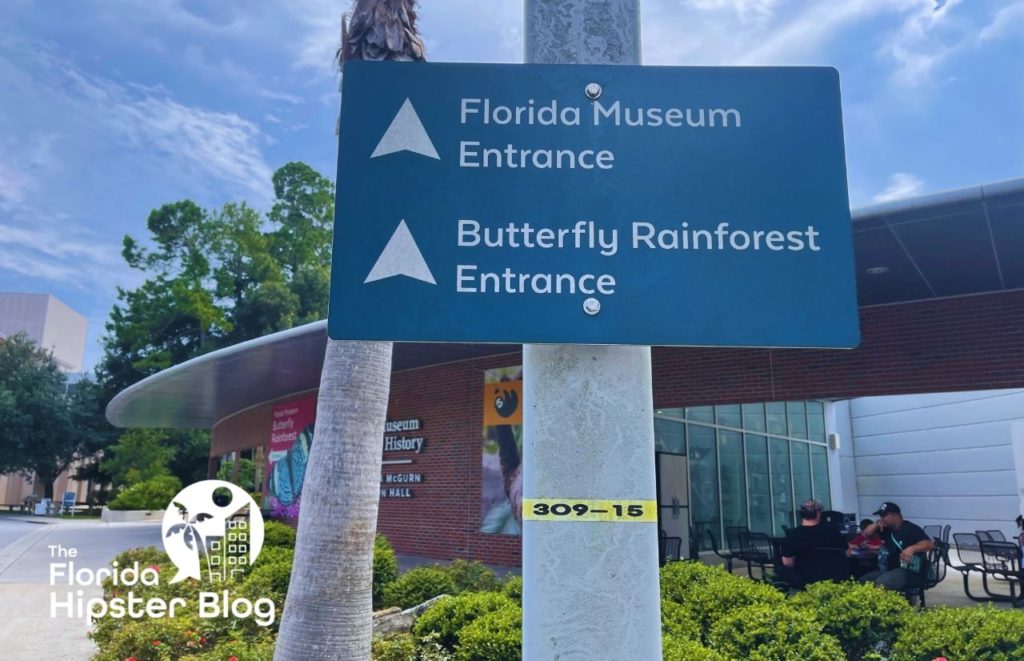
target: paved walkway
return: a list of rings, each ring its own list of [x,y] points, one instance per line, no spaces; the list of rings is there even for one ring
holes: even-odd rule
[[[108,566],[113,556],[127,548],[160,544],[160,529],[157,523],[131,524],[108,524],[95,520],[81,521],[3,516],[0,520],[0,540],[7,544],[0,549],[0,620],[3,624],[0,657],[12,661],[37,661],[41,659],[60,659],[64,661],[86,661],[96,652],[95,645],[86,637],[92,626],[83,618],[69,617],[61,610],[57,617],[51,617],[51,600],[66,601],[69,593],[77,599],[77,590],[82,589],[84,600],[102,593],[98,586],[70,586],[60,581],[50,586],[50,562],[73,562],[79,567],[94,569]],[[78,550],[75,558],[50,558],[58,547]]]

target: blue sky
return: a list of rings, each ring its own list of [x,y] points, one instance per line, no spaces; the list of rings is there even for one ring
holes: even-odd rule
[[[188,197],[209,208],[240,199],[265,210],[271,197],[270,174],[285,162],[301,159],[334,178],[336,145],[333,133],[338,100],[332,57],[337,44],[339,17],[349,2],[334,0],[50,0],[4,0],[0,10],[0,291],[50,292],[88,317],[90,325],[85,364],[93,366],[101,353],[100,338],[118,286],[133,287],[140,281],[119,256],[123,234],[144,237],[146,216],[155,206]],[[1024,0],[641,0],[644,63],[662,65],[831,65],[839,69],[842,85],[851,203],[854,207],[1024,175]],[[421,27],[430,60],[457,62],[518,62],[522,60],[522,0],[427,0],[421,3]]]

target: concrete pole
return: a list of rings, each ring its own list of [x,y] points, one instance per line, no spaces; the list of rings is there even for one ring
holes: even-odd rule
[[[650,520],[656,509],[651,361],[649,347],[546,345],[525,345],[524,350],[524,402],[523,659],[661,660],[657,524]],[[526,58],[527,63],[640,64],[639,0],[525,0]],[[645,521],[623,518],[611,521],[575,521],[563,518],[531,519],[532,498],[548,505],[563,500],[569,503],[608,501],[601,508],[612,511],[616,502],[644,503]]]

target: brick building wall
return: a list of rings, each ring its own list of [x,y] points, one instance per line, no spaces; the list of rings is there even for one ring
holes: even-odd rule
[[[1012,292],[861,309],[862,345],[854,350],[653,348],[654,407],[828,398],[844,399],[858,396],[1024,387],[1024,291]],[[412,458],[413,464],[385,467],[384,472],[422,473],[423,482],[411,485],[413,498],[381,498],[379,528],[399,552],[443,559],[470,558],[501,565],[520,565],[521,537],[478,533],[481,511],[483,373],[490,368],[521,365],[520,353],[397,372],[393,375],[388,416],[389,420],[420,419],[423,427],[414,434],[427,438],[423,452],[388,452],[387,459]],[[232,427],[221,423],[214,430],[215,445],[222,450],[232,444],[219,433]],[[238,423],[235,428],[253,439],[255,429]],[[265,412],[257,409],[249,414],[263,416]]]

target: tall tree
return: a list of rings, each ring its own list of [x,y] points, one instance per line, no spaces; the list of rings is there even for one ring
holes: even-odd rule
[[[328,340],[318,399],[315,442],[312,447],[305,485],[292,575],[275,654],[277,661],[308,659],[369,659],[372,630],[372,559],[379,501],[381,449],[390,383],[392,344],[385,342],[348,342]],[[416,29],[416,0],[356,0],[349,31],[343,18],[339,65],[353,59],[423,61],[423,46]]]
[[[225,203],[220,209],[205,210],[189,200],[166,204],[152,212],[147,221],[148,241],[125,235],[122,254],[129,265],[147,277],[136,289],[121,289],[106,326],[105,352],[98,371],[109,398],[145,377],[206,352],[326,317],[327,310],[334,189],[331,182],[306,164],[291,161],[273,173],[275,200],[266,216],[244,203]]]
[[[39,348],[22,333],[0,341],[0,473],[17,472],[36,475],[43,484],[45,497],[53,498],[53,482],[74,460],[88,456],[109,441],[111,430],[103,418],[101,392],[95,383],[87,380],[68,386],[65,374],[59,370],[51,354]]]

